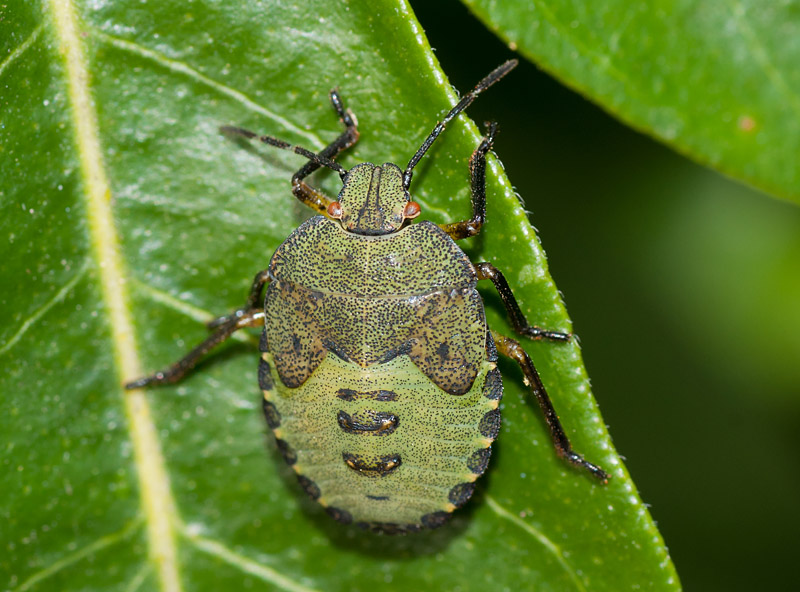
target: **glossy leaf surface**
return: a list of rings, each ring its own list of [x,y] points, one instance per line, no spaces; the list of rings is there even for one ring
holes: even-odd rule
[[[760,2],[756,0],[728,0],[716,3],[699,0],[667,0],[634,3],[623,0],[607,0],[598,3],[573,0],[529,0],[523,1],[463,0],[476,14],[517,50],[630,125],[652,135],[695,160],[782,197],[800,202],[800,69],[796,68],[800,54],[800,6],[795,2]]]
[[[504,423],[490,469],[473,501],[445,529],[402,538],[381,537],[337,524],[303,494],[277,454],[263,420],[256,378],[256,336],[244,336],[223,347],[176,387],[126,393],[121,382],[171,363],[207,334],[202,322],[243,304],[252,276],[266,265],[272,251],[309,212],[291,197],[289,178],[304,160],[295,155],[232,141],[218,134],[219,124],[240,124],[317,150],[341,131],[326,94],[336,85],[359,119],[362,141],[341,160],[346,167],[362,161],[405,163],[437,120],[456,100],[407,4],[387,0],[376,3],[306,3],[299,9],[272,3],[16,3],[4,9],[0,74],[2,235],[8,239],[0,260],[4,320],[0,333],[4,491],[1,569],[6,590],[337,590],[412,589],[673,590],[680,587],[660,537],[613,448],[591,397],[578,346],[526,342],[577,450],[614,473],[606,488],[557,460],[538,411],[528,399],[519,370],[504,362]],[[465,245],[474,261],[488,260],[504,271],[531,321],[565,331],[571,327],[535,236],[498,162],[490,161],[489,221],[483,234]],[[446,223],[470,215],[467,161],[481,135],[463,116],[452,125],[418,168],[411,191],[429,220]],[[500,301],[487,285],[488,316],[495,330],[510,332]],[[323,173],[315,179],[332,194],[337,190],[337,176]]]

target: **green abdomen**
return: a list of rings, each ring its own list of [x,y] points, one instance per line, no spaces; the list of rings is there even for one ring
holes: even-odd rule
[[[340,522],[351,522],[393,533],[440,525],[471,496],[475,480],[484,472],[500,422],[498,405],[503,389],[494,362],[484,361],[470,390],[462,395],[451,395],[437,386],[404,354],[387,362],[364,367],[345,361],[330,351],[304,384],[294,389],[284,385],[278,377],[271,352],[264,352],[259,372],[267,418],[287,462],[293,467],[303,488]]]

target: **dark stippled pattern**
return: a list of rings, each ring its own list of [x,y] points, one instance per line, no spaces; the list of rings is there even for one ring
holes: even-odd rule
[[[454,396],[440,389],[422,373],[406,353],[390,361],[363,368],[329,353],[302,387],[290,388],[281,383],[273,366],[274,389],[263,394],[281,416],[280,426],[274,430],[281,452],[289,445],[297,457],[292,467],[301,476],[301,485],[324,506],[347,512],[354,522],[382,532],[406,532],[442,524],[452,511],[467,501],[473,490],[474,481],[485,471],[495,430],[498,399],[485,396],[487,378],[495,369],[495,361],[483,360],[472,388],[462,396]],[[382,436],[358,427],[391,430]],[[273,355],[265,352],[264,358],[269,364]]]
[[[475,287],[476,281],[473,266],[455,243],[436,226],[423,222],[387,236],[363,236],[345,233],[337,223],[318,216],[306,222],[275,252],[270,268],[273,280],[267,291],[266,302],[268,350],[273,353],[278,374],[285,385],[295,388],[303,384],[329,351],[362,367],[385,362],[398,355],[408,354],[426,376],[445,391],[461,396],[469,390],[486,355],[486,328],[482,304]]]
[[[282,420],[275,432],[284,458],[288,447],[296,457],[288,455],[303,487],[334,515],[383,532],[398,532],[442,525],[452,511],[469,500],[476,479],[485,471],[499,426],[498,405],[503,389],[495,363],[497,354],[485,321],[474,268],[460,248],[437,226],[424,222],[381,237],[346,233],[338,223],[318,216],[307,221],[278,248],[270,264],[271,282],[266,292],[266,348],[261,367],[272,369],[272,387],[262,390]]]
[[[391,232],[400,228],[404,222],[403,209],[408,200],[408,195],[402,184],[402,173],[397,165],[388,163],[378,166],[368,163],[363,163],[352,168],[348,173],[345,185],[337,198],[343,210],[341,221],[343,228],[349,231],[361,234],[373,235]]]

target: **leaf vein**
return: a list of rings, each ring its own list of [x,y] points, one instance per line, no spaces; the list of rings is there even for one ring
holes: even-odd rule
[[[65,298],[67,294],[71,291],[86,274],[91,260],[87,259],[75,275],[67,282],[62,287],[52,298],[32,314],[23,322],[15,334],[4,344],[0,348],[0,355],[7,353],[22,337],[29,329],[33,325],[40,319],[54,306]]]
[[[136,574],[130,581],[123,592],[135,592],[140,589],[149,574],[151,573],[152,567],[150,564],[145,563],[141,567]]]
[[[800,113],[800,96],[791,89],[780,70],[774,65],[762,43],[745,18],[746,10],[740,0],[728,0],[728,4],[731,9],[736,25],[762,70],[776,89],[788,98],[794,110]]]
[[[162,305],[200,323],[205,324],[218,317],[211,312],[184,301],[148,284],[139,280],[131,280],[130,282],[138,290],[152,301]],[[258,341],[252,335],[239,332],[232,334],[232,338],[241,342],[256,345]]]
[[[6,59],[0,64],[0,77],[4,73],[5,69],[11,65],[17,59],[35,42],[43,29],[44,25],[39,25],[17,48],[10,52]]]
[[[536,539],[555,556],[561,566],[570,577],[576,589],[582,592],[586,592],[586,588],[573,568],[566,560],[560,547],[553,542],[542,532],[513,514],[501,505],[491,496],[487,494],[484,498],[488,506],[499,516],[511,522]]]
[[[261,564],[256,561],[228,548],[220,542],[192,533],[186,526],[182,526],[181,533],[187,541],[194,545],[197,549],[220,559],[226,563],[262,580],[289,592],[318,592],[317,590],[305,586],[272,568]]]
[[[33,574],[12,592],[24,592],[43,580],[72,565],[84,558],[127,538],[130,535],[142,524],[143,520],[141,516],[136,518],[117,532],[101,537],[95,541],[63,557],[40,571]]]
[[[99,270],[100,296],[105,305],[115,363],[121,379],[127,380],[142,375],[125,282],[126,272],[119,251],[115,222],[111,206],[111,188],[104,166],[96,112],[90,92],[91,79],[81,39],[77,9],[70,0],[51,0],[49,8],[63,63],[76,151],[80,165],[88,222],[91,248]],[[122,394],[122,402],[127,417],[137,470],[140,499],[146,520],[150,560],[155,566],[161,588],[166,592],[178,592],[182,589],[178,571],[178,559],[172,522],[177,514],[158,437],[147,399],[141,389]]]
[[[592,50],[589,46],[582,42],[580,36],[576,35],[568,25],[559,20],[553,11],[543,3],[537,5],[546,20],[566,39],[579,51],[580,55],[586,56],[601,69],[606,71],[611,77],[622,83],[629,89],[635,87],[631,80],[620,70],[613,65],[610,58],[607,54]]]
[[[242,92],[217,81],[199,72],[182,61],[173,59],[133,42],[115,37],[93,28],[91,32],[94,37],[120,50],[129,52],[154,62],[172,72],[182,74],[210,88],[235,100],[250,110],[268,118],[294,133],[305,138],[318,149],[323,148],[325,144],[318,136],[300,128],[281,116],[260,105]]]

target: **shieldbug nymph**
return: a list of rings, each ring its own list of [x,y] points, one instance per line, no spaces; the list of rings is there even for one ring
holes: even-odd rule
[[[606,482],[608,474],[573,451],[531,359],[518,342],[488,328],[476,282],[489,279],[498,291],[515,331],[528,338],[567,342],[571,335],[542,329],[528,323],[502,273],[488,262],[473,264],[455,241],[478,234],[485,221],[486,157],[497,131],[494,122],[469,160],[473,214],[471,219],[453,223],[411,222],[422,210],[409,194],[413,171],[445,126],[518,63],[513,59],[496,68],[459,101],[432,130],[403,170],[395,164],[361,163],[346,171],[334,158],[358,141],[356,118],[333,89],[329,98],[345,130],[319,153],[236,127],[221,127],[221,131],[295,152],[308,160],[292,177],[293,196],[320,214],[301,224],[276,250],[267,268],[256,275],[245,306],[208,324],[213,333],[177,363],[164,370],[125,385],[129,389],[174,382],[183,378],[203,355],[243,327],[263,327],[258,374],[266,420],[287,463],[292,466],[303,489],[336,520],[388,533],[410,532],[440,526],[471,497],[478,477],[485,472],[500,425],[499,403],[504,391],[496,362],[500,353],[518,363],[549,427],[556,451],[567,461]],[[338,172],[344,185],[335,201],[306,183],[306,178],[322,166]]]

